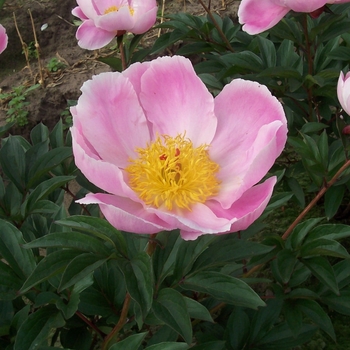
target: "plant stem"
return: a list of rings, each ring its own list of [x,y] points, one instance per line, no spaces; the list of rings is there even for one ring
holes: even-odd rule
[[[202,0],[199,0],[199,2],[208,14],[214,25],[223,41],[226,43],[227,49],[231,51],[231,52],[235,52],[226,36],[225,35],[220,27],[212,14],[210,9],[206,6]]]
[[[127,67],[125,55],[125,53],[123,41],[123,36],[122,34],[121,39],[119,42],[119,47],[121,58],[122,66],[122,70],[125,70]]]
[[[75,314],[82,320],[92,329],[102,338],[106,335],[94,324],[80,312],[78,311],[77,310]]]
[[[126,322],[128,312],[130,304],[131,298],[129,293],[126,294],[120,317],[118,322],[113,329],[104,340],[101,350],[108,350],[109,346],[109,344],[112,340],[122,328]]]
[[[315,206],[318,201],[326,192],[337,180],[342,173],[350,166],[350,160],[347,160],[344,164],[337,172],[329,182],[324,184],[320,191],[318,193],[314,198],[308,205],[299,215],[289,227],[283,235],[281,239],[286,240],[290,234],[296,226],[306,215],[311,209],[311,208]]]

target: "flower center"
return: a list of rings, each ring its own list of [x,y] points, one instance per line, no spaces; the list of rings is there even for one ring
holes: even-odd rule
[[[219,189],[219,182],[215,176],[219,169],[219,165],[209,159],[207,144],[195,148],[189,139],[185,139],[185,135],[179,135],[174,138],[163,134],[162,138],[158,136],[156,140],[145,148],[137,148],[139,158],[130,160],[130,165],[125,169],[129,176],[129,185],[147,205],[150,205],[158,208],[164,206],[170,211],[175,207],[191,210],[190,206],[194,203],[203,203],[209,198],[217,193]]]
[[[112,6],[108,8],[104,11],[104,14],[109,14],[107,13],[115,12],[119,10],[117,6]]]

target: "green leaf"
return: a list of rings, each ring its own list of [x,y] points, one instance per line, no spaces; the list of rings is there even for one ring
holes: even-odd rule
[[[227,350],[225,341],[211,341],[192,347],[191,346],[191,350]]]
[[[264,65],[266,67],[275,67],[277,59],[275,46],[273,42],[261,36],[257,36],[256,39],[257,39],[261,57]]]
[[[302,246],[300,252],[301,257],[319,256],[323,255],[327,256],[331,256],[345,259],[350,257],[347,251],[339,242],[329,239],[324,238],[320,238],[307,243]]]
[[[124,275],[125,280],[127,289],[132,299],[140,306],[142,314],[143,320],[151,308],[152,304],[153,296],[153,274],[150,256],[146,252],[142,252],[129,261],[125,261],[121,262],[121,269]]]
[[[34,208],[36,203],[41,200],[48,197],[47,196],[51,193],[58,188],[64,185],[75,178],[74,176],[57,176],[42,182],[30,193],[23,205],[21,210],[24,216],[29,214]]]
[[[184,297],[184,298],[188,312],[191,318],[205,321],[214,323],[214,322],[210,313],[208,309],[200,303],[193,299],[186,297]]]
[[[154,300],[152,309],[158,319],[159,319],[180,334],[186,342],[187,344],[191,344],[192,340],[192,328],[190,318],[184,298],[180,293],[173,289],[167,288],[163,288],[159,293],[156,300]]]
[[[295,265],[297,261],[296,255],[291,251],[287,249],[285,249],[278,252],[278,253],[275,260],[271,263],[275,264],[281,278],[281,282],[285,284],[288,283],[294,270]]]
[[[69,217],[63,220],[56,221],[57,224],[65,226],[77,230],[91,234],[107,242],[108,242],[124,255],[126,256],[127,252],[126,243],[124,238],[120,231],[115,228],[105,220],[100,218],[88,216],[77,216],[79,215]]]
[[[342,202],[344,195],[346,191],[346,187],[347,186],[344,185],[340,186],[331,186],[327,191],[325,194],[325,202],[324,204],[326,216],[328,220],[332,218],[337,212]]]
[[[80,251],[66,250],[59,250],[51,253],[46,256],[41,260],[32,273],[25,282],[22,287],[20,293],[26,293],[30,289],[36,285],[58,274],[63,272],[67,265],[76,257],[82,253]]]
[[[114,57],[99,57],[97,60],[106,64],[112,68],[114,72],[115,71],[120,72],[123,70],[122,66],[122,62],[120,58]]]
[[[343,290],[345,291],[341,291],[339,295],[337,295],[333,293],[329,293],[321,297],[321,301],[326,304],[332,309],[341,314],[345,315],[350,316],[350,307],[349,302],[350,294],[350,290]]]
[[[107,257],[113,252],[102,242],[97,238],[89,236],[89,235],[77,232],[58,232],[56,233],[51,233],[24,245],[25,248],[55,247],[63,248],[71,248],[83,251],[95,253],[101,256]]]
[[[31,274],[35,267],[35,260],[32,251],[23,248],[24,240],[21,232],[14,226],[8,222],[0,219],[0,254],[3,259],[9,264],[18,277],[24,279]]]
[[[12,300],[18,297],[18,290],[20,289],[23,282],[15,273],[10,266],[1,261],[0,262],[0,300]]]
[[[64,146],[64,142],[63,127],[62,119],[60,119],[53,129],[49,136],[50,143],[53,149],[54,148],[62,147]]]
[[[242,306],[256,309],[260,306],[265,306],[265,304],[255,292],[243,281],[233,277],[216,272],[206,271],[197,273],[191,277],[185,278],[181,286],[182,288],[204,293],[212,295],[215,298],[224,302],[238,306]]]
[[[69,287],[75,284],[91,273],[104,263],[108,259],[101,259],[101,257],[90,253],[83,253],[74,258],[67,266],[63,274],[58,290],[60,292]]]
[[[6,175],[14,184],[20,192],[23,192],[25,187],[25,151],[18,138],[13,137],[9,136],[6,142],[2,147],[0,151],[0,163],[3,171]]]
[[[109,350],[117,350],[138,349],[141,345],[143,341],[147,334],[147,331],[143,333],[135,334],[130,336],[115,344],[110,347]]]
[[[60,312],[56,308],[55,306],[48,306],[38,310],[30,315],[23,323],[20,328],[17,334],[14,347],[14,350],[32,350],[37,349],[39,345],[43,344],[44,345],[47,341],[47,339],[52,328],[58,328],[64,326],[65,322]]]
[[[42,156],[37,159],[35,163],[30,170],[28,176],[28,188],[30,188],[44,175],[59,165],[64,161],[72,156],[72,151],[71,147],[61,147],[50,150]]]
[[[188,345],[186,343],[176,342],[161,342],[163,343],[154,344],[144,349],[147,350],[185,350],[189,349]]]
[[[294,229],[292,233],[287,240],[286,246],[296,249],[300,247],[304,239],[310,230],[319,223],[322,219],[323,218],[314,218],[305,221],[297,225]]]
[[[30,134],[30,138],[32,142],[33,145],[35,145],[47,140],[49,136],[49,131],[47,127],[41,122],[35,126],[31,131]]]
[[[299,299],[297,302],[297,307],[301,309],[306,316],[308,317],[325,332],[336,342],[336,337],[331,319],[323,309],[316,301],[308,299]]]
[[[339,294],[339,290],[334,271],[331,265],[326,258],[318,256],[310,258],[301,260],[311,271],[315,277],[319,279],[319,280],[330,288],[335,294]]]
[[[225,338],[230,345],[231,349],[244,349],[249,335],[250,329],[250,321],[248,316],[245,312],[242,307],[235,307],[228,320],[225,331]]]
[[[303,325],[303,315],[301,311],[297,306],[296,308],[296,302],[287,300],[284,304],[283,307],[283,313],[290,330],[293,334],[294,337],[297,337]]]

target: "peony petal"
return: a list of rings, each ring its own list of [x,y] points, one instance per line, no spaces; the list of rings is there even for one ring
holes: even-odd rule
[[[266,0],[242,0],[238,10],[239,23],[243,25],[242,29],[251,35],[260,33],[266,30],[271,28],[275,25],[291,10],[287,7],[282,5],[282,1]]]
[[[142,234],[150,234],[165,230],[171,230],[167,223],[164,222],[155,215],[146,211],[142,205],[129,199],[107,194],[103,194],[89,194],[84,198],[77,201],[77,203],[84,204],[99,204],[101,210],[103,214],[110,223],[119,230]]]
[[[80,9],[86,18],[94,19],[97,15],[95,8],[92,2],[92,0],[76,0],[78,5],[80,8]],[[79,17],[81,18],[80,15]]]
[[[230,220],[232,224],[229,232],[235,232],[247,229],[264,211],[272,195],[274,186],[277,180],[276,177],[271,177],[264,182],[253,187],[246,191],[239,200],[238,200],[227,210],[223,209],[219,204],[212,201],[208,204],[213,211],[218,216],[225,217]]]
[[[6,49],[8,42],[8,37],[6,33],[6,29],[0,24],[0,54]]]
[[[342,107],[349,116],[350,114],[350,72],[349,72],[344,76],[343,72],[340,72],[340,75],[338,80],[337,91],[338,99]]]
[[[115,36],[116,33],[106,31],[95,26],[94,22],[90,19],[83,22],[79,27],[76,33],[76,37],[78,40],[78,44],[81,48],[86,49],[92,50],[99,49],[105,46],[111,42]]]
[[[287,0],[286,2],[286,6],[287,6],[292,10],[296,12],[305,12],[307,13],[312,12],[324,6],[327,2],[328,1],[322,0],[310,0],[306,1],[302,0]]]
[[[101,160],[96,152],[83,136],[79,130],[78,124],[74,122],[74,126],[70,129],[72,134],[72,144],[75,162],[78,167],[88,180],[103,190],[116,195],[127,197],[135,201],[140,202],[140,200],[136,194],[129,188],[124,179],[124,175],[123,171],[113,164]]]
[[[217,122],[213,112],[214,103],[213,98],[203,83],[195,73],[191,63],[188,59],[178,56],[166,57],[159,58],[151,62],[150,68],[142,75],[140,100],[143,107],[146,112],[146,117],[153,125],[153,132],[163,135],[176,136],[185,132],[187,137],[193,142],[194,146],[198,146],[202,144],[210,144],[215,133]]]
[[[88,18],[83,12],[79,6],[75,7],[72,11],[72,14],[77,17],[81,19],[82,20],[87,20]]]
[[[126,0],[89,0],[91,1],[96,11],[99,15],[103,15],[106,11],[110,11],[111,9],[115,8],[118,10],[122,7],[128,7],[130,1]]]
[[[130,30],[134,25],[134,19],[130,12],[129,7],[125,6],[119,9],[118,11],[114,11],[104,15],[98,16],[94,21],[96,26],[102,29],[110,32],[114,32],[116,34],[118,30]]]
[[[287,123],[282,106],[266,87],[254,82],[237,79],[226,86],[215,99],[215,113],[218,119],[217,132],[209,150],[211,159],[221,166],[218,177],[221,182],[220,192],[215,198],[225,208],[229,208],[245,191],[263,178],[283,149],[287,138]]]
[[[114,164],[119,167],[124,167],[128,164],[129,158],[133,158],[137,157],[136,148],[140,147],[145,148],[150,138],[149,131],[145,117],[137,96],[130,81],[120,73],[113,73],[109,72],[100,74],[85,83],[81,89],[82,94],[78,101],[76,108],[76,114],[73,119],[79,119],[84,137],[89,140],[91,144],[97,152],[101,159]]]
[[[147,11],[141,7],[136,11],[135,9],[134,18],[134,25],[130,30],[132,33],[139,34],[145,33],[147,31],[155,24],[157,13],[157,8],[155,5],[155,7]]]

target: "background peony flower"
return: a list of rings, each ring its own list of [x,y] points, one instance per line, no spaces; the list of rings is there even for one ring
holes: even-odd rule
[[[337,87],[337,91],[338,99],[342,107],[347,114],[350,115],[350,72],[349,72],[344,76],[344,72],[341,72],[338,81]]]
[[[71,108],[73,119],[72,135],[74,156],[76,164],[89,180],[108,193],[89,194],[78,202],[86,204],[98,203],[107,220],[120,230],[138,233],[152,233],[179,228],[183,239],[192,240],[203,234],[215,234],[246,229],[261,215],[271,196],[277,178],[271,177],[262,183],[256,185],[266,174],[284,148],[287,132],[286,120],[282,106],[266,87],[254,82],[238,79],[225,86],[221,93],[214,99],[195,72],[189,60],[179,56],[158,58],[154,61],[134,64],[121,73],[103,73],[84,83],[77,106]]]
[[[72,10],[72,14],[84,21],[79,27],[76,34],[78,41],[78,45],[83,48],[92,50],[101,48],[111,42],[118,33],[127,31],[136,34],[140,34],[144,33],[152,27],[156,21],[157,9],[157,4],[155,0],[77,0],[78,6]]]
[[[7,36],[5,28],[0,24],[0,54],[6,49],[8,42],[8,36]]]
[[[242,29],[251,35],[260,33],[271,28],[275,25],[290,11],[311,13],[315,11],[327,4],[337,4],[350,2],[350,0],[288,0],[242,0],[238,12],[239,22],[243,25]]]

